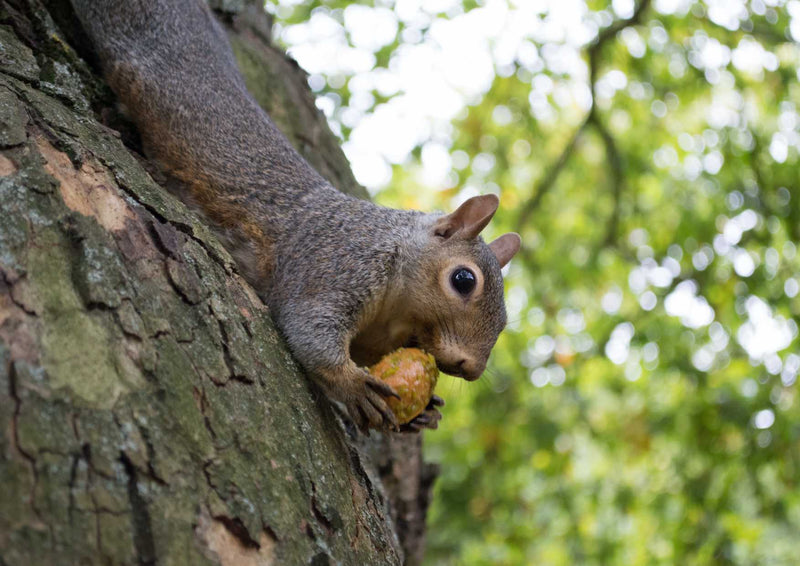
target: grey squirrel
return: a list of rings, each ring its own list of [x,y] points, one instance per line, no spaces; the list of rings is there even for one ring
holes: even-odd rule
[[[498,208],[498,198],[492,194],[471,198],[449,215],[384,208],[340,193],[307,164],[248,93],[225,35],[203,0],[72,0],[76,13],[100,57],[105,77],[139,129],[147,154],[185,189],[187,200],[202,209],[245,277],[268,306],[293,355],[329,398],[344,404],[358,428],[397,428],[396,420],[384,399],[397,394],[362,368],[401,346],[414,345],[432,353],[442,371],[471,380],[479,378],[506,319],[501,269],[520,248],[520,236],[507,233],[488,245],[478,236]],[[409,430],[438,426],[437,398],[409,425]]]

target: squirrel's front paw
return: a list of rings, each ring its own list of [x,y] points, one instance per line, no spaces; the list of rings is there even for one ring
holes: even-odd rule
[[[372,377],[365,371],[354,366],[346,369],[324,371],[320,373],[324,379],[322,385],[330,397],[344,404],[351,418],[359,429],[366,433],[370,428],[398,430],[398,423],[396,417],[384,399],[388,397],[400,398],[398,394],[388,385]]]
[[[441,397],[434,394],[423,412],[413,419],[408,423],[401,426],[399,431],[404,432],[418,433],[425,429],[437,429],[442,416],[437,407],[444,406],[445,402]]]

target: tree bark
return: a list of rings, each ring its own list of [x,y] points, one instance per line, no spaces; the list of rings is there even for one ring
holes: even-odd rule
[[[93,70],[93,55],[65,0],[2,0],[0,8],[0,388],[0,565],[59,564],[419,564],[422,555],[424,520],[434,470],[421,460],[419,436],[373,436],[366,447],[301,373],[272,324],[265,306],[237,273],[232,260],[201,220],[155,182],[146,161],[137,155],[137,134],[115,108],[112,94]],[[340,189],[365,198],[306,86],[303,72],[269,43],[269,22],[257,4],[219,1],[214,4],[227,26],[249,88],[306,159]]]

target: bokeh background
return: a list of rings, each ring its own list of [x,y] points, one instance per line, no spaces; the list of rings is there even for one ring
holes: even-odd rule
[[[568,0],[378,0],[361,4],[338,1],[283,0],[266,5],[276,18],[275,36],[307,72],[320,107],[339,136],[357,177],[383,205],[449,211],[473,194],[498,193],[502,208],[489,229],[490,238],[513,229],[523,236],[524,250],[507,271],[508,328],[495,349],[488,373],[477,383],[443,379],[438,392],[448,400],[440,430],[426,434],[427,456],[442,466],[430,519],[427,564],[717,564],[762,565],[800,564],[800,411],[797,389],[800,300],[800,171],[797,164],[800,145],[800,0],[615,0],[611,2]]]

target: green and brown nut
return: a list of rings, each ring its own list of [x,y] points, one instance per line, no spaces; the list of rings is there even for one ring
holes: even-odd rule
[[[369,369],[372,376],[383,381],[393,388],[401,398],[388,398],[387,403],[397,418],[400,424],[406,424],[423,412],[431,399],[437,382],[439,373],[433,356],[417,348],[401,348],[383,357],[380,361]]]

